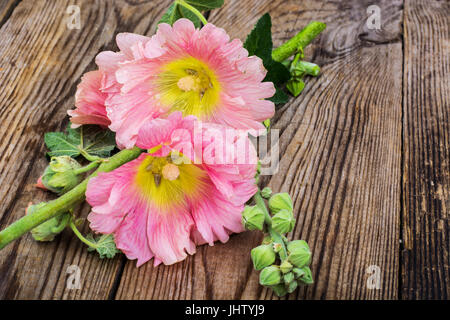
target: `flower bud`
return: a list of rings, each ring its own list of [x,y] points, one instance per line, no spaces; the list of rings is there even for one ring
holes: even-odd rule
[[[286,83],[286,88],[288,89],[290,93],[296,97],[301,93],[305,86],[305,84],[302,80],[297,78],[298,79],[295,79],[289,80],[287,84]],[[301,72],[299,71],[296,72],[297,76],[295,77],[297,77],[301,76]]]
[[[296,240],[288,243],[287,248],[289,253],[289,257],[288,258],[289,262],[299,268],[303,268],[305,266],[309,265],[309,264],[311,260],[311,252],[308,245],[307,244],[304,240]]]
[[[287,294],[287,290],[285,285],[283,284],[279,284],[270,287],[278,297],[279,297],[283,296]]]
[[[249,230],[261,230],[262,232],[265,217],[263,212],[256,206],[246,206],[242,214],[242,222],[245,228]]]
[[[292,271],[294,273],[295,277],[295,279],[297,279],[301,277],[305,274],[305,271],[303,269],[299,268],[293,268]]]
[[[262,244],[272,244],[273,242],[272,238],[269,236],[265,236],[263,239]]]
[[[252,249],[251,252],[251,256],[254,266],[255,270],[260,270],[266,267],[271,265],[275,262],[276,256],[276,255],[272,247],[272,245],[268,244],[266,245],[261,245]]]
[[[292,272],[288,272],[290,273],[286,273],[283,277],[283,280],[285,284],[289,284],[295,280],[295,277],[293,273]]]
[[[282,249],[282,245],[279,243],[275,243],[277,242],[273,243],[273,250],[277,253],[279,253]]]
[[[293,267],[293,265],[286,260],[282,262],[280,266],[280,269],[282,273],[287,273],[291,271]]]
[[[303,275],[298,278],[299,281],[304,284],[308,285],[313,283],[314,282],[313,280],[312,273],[309,267],[304,267],[300,269],[303,271]]]
[[[272,196],[272,192],[271,188],[267,187],[266,187],[262,189],[261,193],[262,197],[266,198],[266,199],[270,198],[271,194]]]
[[[61,232],[65,228],[69,222],[70,218],[70,214],[65,214],[52,218],[39,225],[31,230],[32,237],[37,241],[50,241],[54,240],[55,236]],[[44,206],[46,203],[43,202],[35,205],[33,205],[30,203],[26,210],[26,214],[31,214],[36,210]]]
[[[304,240],[294,240],[287,243],[287,249],[289,252],[293,252],[299,250],[305,250],[310,251],[309,247],[306,241]]]
[[[73,188],[81,182],[81,177],[76,174],[75,170],[81,168],[81,165],[75,160],[68,156],[60,156],[58,157],[52,157],[49,166],[45,170],[43,175],[38,181],[38,186],[40,186],[39,182],[47,189],[51,191],[56,193],[61,194],[65,193]]]
[[[261,271],[259,279],[261,285],[267,286],[271,286],[279,284],[281,281],[281,273],[279,269],[279,267],[275,266],[272,265],[265,268]]]
[[[278,193],[274,195],[269,199],[269,206],[273,214],[275,214],[280,211],[280,210],[285,209],[291,212],[293,211],[293,207],[291,198],[288,193]]]
[[[284,234],[290,232],[294,228],[295,224],[295,220],[293,217],[292,211],[289,211],[285,209],[282,209],[272,217],[272,228],[277,232],[281,234]]]
[[[298,282],[297,281],[294,281],[290,282],[287,286],[287,292],[289,293],[293,293],[291,292],[295,291],[298,286]]]

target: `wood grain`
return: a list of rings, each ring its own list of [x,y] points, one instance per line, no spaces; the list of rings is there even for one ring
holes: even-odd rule
[[[277,44],[291,37],[311,20],[325,21],[329,26],[320,40],[307,51],[309,58],[322,65],[322,76],[317,79],[309,79],[304,93],[277,112],[274,128],[281,130],[281,157],[280,170],[269,182],[274,191],[287,191],[293,195],[298,223],[291,237],[306,239],[313,249],[312,268],[316,282],[312,287],[289,296],[290,299],[358,299],[397,298],[398,289],[401,150],[401,136],[402,52],[400,33],[401,1],[384,1],[379,4],[388,22],[380,33],[365,29],[367,1],[345,1],[345,5],[337,1],[256,1],[229,1],[222,9],[212,12],[209,21],[226,29],[232,37],[244,39],[259,17],[269,11],[273,19],[273,33]],[[257,273],[252,268],[249,253],[260,239],[256,233],[246,233],[231,237],[230,243],[213,247],[201,247],[196,255],[177,265],[152,267],[149,263],[138,271],[132,262],[127,262],[116,297],[120,299],[250,299],[273,298],[272,293],[258,286]],[[372,264],[381,268],[382,286],[380,290],[369,290],[365,287],[368,276],[365,271]]]
[[[402,276],[401,298],[410,299],[448,299],[450,295],[449,249],[450,245],[449,232],[450,194],[450,97],[449,74],[450,70],[449,23],[450,4],[445,1],[420,1],[413,0],[405,2],[404,27],[404,101],[403,105],[404,119],[404,129],[403,204],[404,208],[402,229],[404,241],[403,245],[401,270]]]
[[[49,194],[37,190],[33,185],[46,166],[43,132],[63,129],[67,123],[66,110],[72,107],[76,87],[82,74],[94,68],[93,62],[96,54],[104,49],[115,48],[114,37],[118,32],[131,31],[143,34],[152,34],[156,27],[157,19],[168,6],[169,1],[48,1],[28,1],[18,3],[0,30],[0,83],[2,88],[0,95],[0,226],[4,227],[23,215],[29,201],[36,203],[50,198]],[[108,298],[120,273],[123,257],[112,261],[100,260],[93,254],[87,253],[86,248],[69,233],[64,233],[58,240],[47,244],[34,242],[29,235],[15,242],[0,252],[0,298],[50,299],[59,298],[90,298],[103,299]],[[75,3],[81,7],[81,30],[66,28],[66,7]],[[81,272],[81,290],[66,290],[67,268],[71,265],[79,265]],[[89,210],[86,206],[80,213],[84,217]]]

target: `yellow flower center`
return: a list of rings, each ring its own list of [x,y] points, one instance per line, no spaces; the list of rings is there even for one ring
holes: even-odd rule
[[[156,84],[160,93],[160,99],[161,103],[172,111],[183,111],[183,116],[190,115],[194,115],[202,119],[207,119],[214,111],[220,99],[220,85],[213,71],[204,62],[192,57],[186,57],[170,62],[163,66],[156,80]]]
[[[137,185],[143,196],[158,208],[168,209],[174,206],[184,206],[187,199],[193,199],[197,198],[207,191],[207,174],[200,168],[193,164],[188,164],[181,162],[173,161],[170,155],[166,157],[155,157],[148,155],[140,165],[135,180]]]

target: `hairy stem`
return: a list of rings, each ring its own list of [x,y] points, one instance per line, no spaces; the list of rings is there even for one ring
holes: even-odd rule
[[[99,166],[100,162],[99,160],[96,160],[85,166],[81,168],[77,169],[76,169],[73,171],[75,175],[78,175],[89,171]]]
[[[304,48],[327,27],[325,23],[314,21],[311,22],[302,30],[299,33],[276,49],[272,53],[272,58],[276,61],[281,62],[285,60],[297,52],[300,48]]]
[[[40,224],[52,218],[69,211],[75,205],[85,199],[85,193],[89,179],[96,176],[100,172],[108,172],[138,157],[142,152],[142,150],[136,147],[132,149],[123,150],[109,158],[109,161],[103,162],[97,170],[73,189],[58,198],[47,203],[42,207],[38,209],[31,214],[26,215],[9,226],[0,232],[0,249],[4,248],[9,243],[18,238]]]
[[[71,228],[74,233],[80,240],[81,241],[90,247],[95,248],[99,247],[98,246],[98,245],[91,242],[85,238],[77,228],[72,219],[69,223],[70,228]]]
[[[257,206],[264,212],[265,216],[265,221],[267,228],[269,234],[274,242],[281,245],[281,251],[279,252],[281,260],[283,261],[288,258],[287,250],[281,235],[279,233],[272,229],[272,220],[268,211],[260,190],[258,190],[254,197],[253,197]]]

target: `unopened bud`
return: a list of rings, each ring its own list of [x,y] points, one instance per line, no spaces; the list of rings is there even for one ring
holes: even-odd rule
[[[285,209],[282,209],[272,217],[272,228],[277,232],[281,234],[284,234],[290,232],[294,228],[295,224],[295,220],[293,217],[292,211],[289,211]]]
[[[282,249],[282,245],[279,243],[273,243],[273,250],[277,253],[279,253]]]
[[[263,212],[256,206],[246,206],[242,214],[242,222],[245,228],[249,230],[261,230],[262,232],[265,217]]]
[[[65,214],[52,218],[39,225],[31,230],[32,237],[37,241],[50,241],[54,240],[55,236],[61,232],[65,228],[69,222],[70,216],[69,214]],[[26,210],[26,214],[32,214],[36,210],[46,205],[47,204],[43,202],[35,205],[30,204]]]
[[[263,239],[262,244],[272,244],[273,242],[272,238],[269,236],[265,236]]]
[[[260,280],[260,284],[266,286],[271,286],[279,284],[281,281],[281,273],[278,267],[273,265],[265,268],[261,271],[259,279]]]
[[[285,284],[289,284],[295,280],[295,277],[293,273],[291,272],[284,274],[283,279],[283,280]]]
[[[266,199],[270,198],[271,194],[272,196],[272,192],[271,188],[267,187],[266,187],[262,189],[261,193],[262,197],[266,198]]]
[[[285,260],[281,263],[280,268],[281,272],[283,273],[287,273],[291,271],[293,267],[293,266],[289,261]]]
[[[51,191],[56,193],[61,194],[65,193],[73,188],[81,182],[81,177],[76,174],[75,170],[81,168],[81,165],[75,160],[68,156],[60,156],[58,157],[52,157],[49,166],[45,170],[43,176],[39,179],[43,186],[47,189]],[[39,180],[38,183],[39,186]]]
[[[276,256],[276,255],[271,245],[261,245],[257,247],[256,247],[251,250],[251,256],[254,266],[255,270],[260,270],[266,267],[271,265],[275,262]]]
[[[288,243],[287,247],[289,254],[289,262],[299,268],[309,265],[309,264],[311,260],[311,252],[307,243],[303,240],[296,240]]]
[[[287,294],[287,290],[285,285],[283,284],[279,284],[270,287],[278,297],[279,297],[283,296]]]
[[[269,199],[269,206],[273,214],[275,214],[281,210],[284,209],[292,212],[293,210],[292,202],[291,198],[288,193],[278,193],[274,195]]]
[[[312,273],[309,267],[302,267],[303,275],[298,278],[299,281],[304,284],[308,285],[313,283],[314,282],[313,280]]]
[[[286,86],[286,87],[290,93],[296,97],[301,93],[305,86],[305,84],[302,80],[297,78],[298,79],[295,79],[289,80]],[[295,77],[300,77],[302,73],[299,71],[297,76]]]
[[[293,268],[292,271],[294,273],[295,277],[295,279],[297,279],[301,277],[305,274],[305,271],[303,269],[299,268]]]
[[[298,282],[297,281],[294,281],[290,282],[287,286],[287,292],[289,293],[293,293],[291,292],[295,291],[298,286]]]

